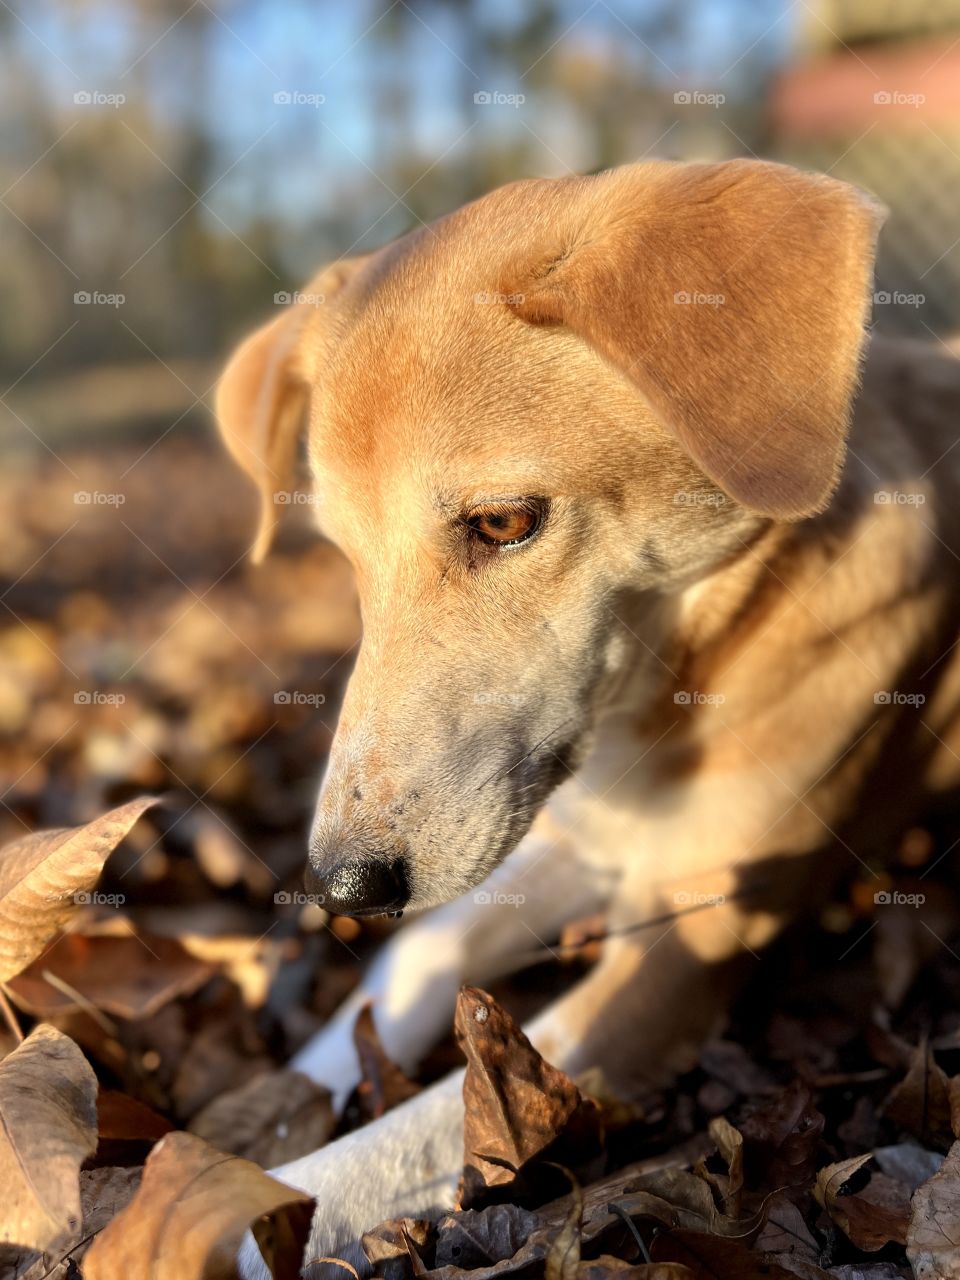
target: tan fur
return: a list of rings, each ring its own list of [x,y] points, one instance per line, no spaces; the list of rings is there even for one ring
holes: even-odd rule
[[[956,785],[958,769],[957,557],[960,545],[956,435],[960,366],[932,349],[875,342],[845,449],[859,368],[877,217],[871,202],[844,184],[757,161],[714,165],[639,164],[592,178],[515,183],[337,272],[322,306],[294,308],[242,347],[225,374],[219,409],[231,452],[254,475],[268,506],[257,549],[273,529],[272,493],[291,485],[298,398],[309,387],[309,455],[323,528],[355,565],[366,629],[319,804],[311,857],[320,871],[345,850],[410,859],[414,907],[442,903],[477,885],[518,842],[552,793],[551,814],[590,857],[617,868],[612,924],[628,924],[698,893],[721,895],[720,905],[650,935],[612,943],[592,975],[546,1015],[541,1044],[572,1069],[601,1061],[615,1080],[667,1074],[715,1021],[743,963],[836,876],[872,858],[934,789]],[[463,516],[483,498],[548,497],[548,523],[529,545],[478,557],[463,543]],[[643,1020],[642,1048],[621,1030],[627,1019]],[[920,706],[875,700],[885,692],[926,698]],[[547,843],[539,892],[550,893]],[[880,501],[887,491],[925,499]]]

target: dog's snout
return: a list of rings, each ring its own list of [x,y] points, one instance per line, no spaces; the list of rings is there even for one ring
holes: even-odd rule
[[[327,909],[336,914],[354,916],[401,912],[409,899],[409,888],[405,865],[402,857],[390,861],[374,858],[339,861],[328,870],[311,866],[306,873],[307,890],[318,895]]]

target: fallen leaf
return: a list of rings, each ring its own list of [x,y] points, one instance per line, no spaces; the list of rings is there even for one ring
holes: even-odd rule
[[[376,1275],[383,1280],[401,1280],[414,1274],[413,1251],[428,1248],[432,1242],[435,1231],[434,1224],[425,1220],[402,1218],[387,1221],[361,1237],[361,1246]]]
[[[883,1113],[886,1118],[924,1144],[935,1146],[946,1152],[953,1139],[949,1080],[937,1063],[928,1044],[924,1043],[915,1049],[905,1078],[893,1089],[884,1105]]]
[[[578,1266],[575,1275],[577,1280],[606,1280],[610,1277],[616,1277],[616,1280],[697,1280],[687,1266],[676,1263],[631,1264],[609,1255],[602,1255],[594,1260],[581,1262]]]
[[[573,1184],[570,1199],[570,1209],[560,1229],[552,1240],[545,1259],[545,1280],[576,1280],[581,1257],[580,1247],[583,1211],[583,1197],[581,1189],[574,1176],[564,1169]]]
[[[188,1126],[189,1130],[219,1150],[243,1157],[267,1168],[308,1154],[329,1142],[334,1126],[334,1116],[329,1092],[299,1072],[279,1070],[262,1073],[211,1102],[195,1115]]]
[[[49,1252],[70,1237],[81,1222],[80,1165],[96,1150],[96,1077],[77,1045],[51,1026],[41,1025],[0,1064],[0,1185],[4,1189],[0,1206],[0,1241]]]
[[[176,1062],[170,1092],[173,1113],[187,1121],[227,1090],[237,1088],[264,1071],[272,1069],[274,1064],[268,1057],[254,1017],[244,1003],[240,991],[224,978],[203,989],[203,1001],[187,1009],[181,1004],[167,1008],[184,1010],[186,1041]]]
[[[583,1097],[570,1078],[543,1060],[511,1017],[490,996],[476,988],[463,987],[459,994],[455,1022],[456,1035],[468,1062],[464,1081],[465,1123],[464,1132],[465,1154],[460,1207],[475,1207],[511,1186],[515,1200],[519,1196],[518,1175],[534,1159],[571,1166],[596,1150],[599,1128],[599,1110],[593,1102]],[[542,1191],[545,1181],[541,1164],[537,1179]],[[550,1198],[549,1190],[541,1198]]]
[[[252,1162],[220,1153],[196,1136],[180,1132],[169,1135],[158,1143],[145,1164],[141,1186],[128,1206],[104,1229],[86,1255],[84,1271],[86,1280],[123,1280],[148,1275],[154,1280],[235,1280],[236,1255],[246,1230],[251,1229],[267,1264],[276,1280],[297,1280],[315,1203],[310,1197],[271,1178]]]
[[[174,1126],[164,1117],[137,1099],[118,1091],[101,1089],[97,1097],[98,1144],[95,1159],[97,1165],[101,1167],[139,1165],[145,1160],[150,1148],[161,1138],[173,1130]]]
[[[744,1223],[721,1212],[714,1200],[711,1188],[703,1178],[683,1169],[667,1169],[640,1176],[636,1181],[636,1188],[617,1201],[619,1210],[631,1218],[651,1218],[670,1228],[682,1228],[709,1234],[747,1236],[759,1230],[762,1220],[758,1217],[751,1223]]]
[[[81,1171],[81,1201],[83,1208],[83,1235],[93,1235],[99,1232],[112,1218],[129,1204],[140,1185],[142,1174],[142,1168],[104,1167]]]
[[[797,1280],[798,1275],[807,1280],[831,1280],[829,1273],[811,1264],[793,1263],[788,1268],[770,1255],[753,1251],[740,1239],[729,1239],[682,1229],[661,1233],[653,1242],[651,1253],[654,1262],[668,1262],[685,1265],[698,1280]]]
[[[740,1216],[742,1195],[744,1182],[743,1169],[743,1138],[739,1131],[722,1116],[716,1116],[709,1122],[709,1134],[716,1144],[719,1153],[727,1165],[727,1173],[722,1175],[711,1172],[703,1160],[698,1164],[696,1173],[717,1190],[721,1197],[725,1214],[737,1220]]]
[[[140,1182],[141,1172],[139,1168],[104,1168],[82,1170],[80,1174],[80,1193],[82,1221],[73,1233],[52,1252],[34,1253],[9,1263],[12,1280],[78,1280],[78,1267],[95,1237],[132,1198]],[[7,1259],[0,1255],[0,1274],[8,1275],[2,1268]]]
[[[906,1250],[917,1280],[955,1280],[960,1273],[960,1142],[956,1142],[951,1148],[940,1170],[914,1193],[912,1200],[912,1214],[907,1233]]]
[[[567,1256],[564,1227],[578,1217],[576,1196],[569,1194],[543,1211],[534,1212],[506,1204],[494,1204],[482,1210],[466,1210],[443,1218],[438,1225],[435,1252],[436,1268],[425,1273],[424,1280],[535,1280],[545,1280],[546,1259],[552,1250],[556,1259]],[[633,1265],[604,1253],[590,1261],[581,1261],[569,1272],[579,1280],[601,1280],[612,1275],[623,1280],[697,1280],[687,1268],[670,1263]],[[585,1209],[580,1235],[583,1244],[597,1250],[600,1237],[608,1234],[606,1227],[614,1222],[622,1235],[622,1225],[603,1208],[609,1187],[606,1181],[583,1191],[583,1206],[591,1201],[591,1209]],[[396,1224],[384,1224],[377,1232],[396,1228]],[[383,1272],[391,1280],[395,1280],[393,1273]]]
[[[829,1165],[818,1173],[813,1190],[814,1197],[856,1247],[866,1252],[875,1252],[891,1242],[905,1244],[909,1215],[909,1196],[904,1192],[900,1197],[888,1196],[886,1205],[870,1198],[868,1192],[843,1195],[845,1184],[872,1158],[872,1153],[865,1154]],[[890,1186],[897,1186],[889,1178]]]
[[[798,1207],[786,1195],[780,1194],[772,1197],[765,1205],[765,1222],[754,1243],[756,1251],[777,1256],[784,1262],[784,1256],[807,1263],[815,1263],[820,1255],[820,1246],[810,1231]]]
[[[816,1153],[825,1122],[823,1115],[815,1108],[809,1089],[799,1081],[794,1081],[777,1099],[755,1111],[741,1123],[740,1128],[744,1142],[744,1165],[747,1182],[751,1188],[775,1190],[804,1188],[812,1181],[816,1167]]]
[[[360,1108],[365,1119],[376,1119],[390,1109],[420,1092],[420,1087],[410,1080],[388,1056],[384,1050],[375,1027],[371,1002],[367,1002],[358,1014],[353,1030],[353,1038],[360,1062],[363,1078],[359,1088]]]
[[[150,1017],[176,997],[193,993],[216,973],[216,968],[190,955],[176,940],[137,933],[126,920],[119,929],[112,925],[109,934],[71,932],[56,939],[46,953],[9,982],[9,990],[18,1007],[36,1016],[51,1018],[72,1010],[91,1007],[114,1017],[133,1019]]]
[[[0,983],[14,977],[41,953],[52,938],[95,888],[106,859],[144,812],[158,802],[152,797],[141,797],[116,808],[82,827],[35,832],[0,849]]]
[[[436,1249],[436,1263],[438,1267],[453,1266],[472,1271],[514,1258],[538,1229],[543,1227],[544,1219],[535,1212],[510,1204],[493,1204],[482,1210],[469,1209],[441,1219]]]
[[[82,1260],[96,1236],[104,1229],[111,1220],[129,1204],[139,1187],[142,1175],[142,1168],[105,1167],[97,1169],[81,1171],[80,1181],[83,1218],[77,1243],[70,1252],[69,1257],[76,1264]],[[65,1266],[65,1280],[70,1274]]]

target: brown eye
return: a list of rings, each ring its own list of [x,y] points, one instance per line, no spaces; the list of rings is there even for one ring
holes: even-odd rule
[[[491,504],[474,510],[467,518],[467,526],[484,541],[494,546],[509,546],[524,542],[537,532],[542,520],[542,505],[530,502],[521,504],[515,503]]]

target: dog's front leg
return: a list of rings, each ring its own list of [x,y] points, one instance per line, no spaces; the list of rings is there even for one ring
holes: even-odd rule
[[[601,960],[587,976],[524,1029],[543,1056],[574,1076],[590,1067],[601,1066],[606,1084],[626,1097],[647,1086],[664,1084],[695,1065],[702,1042],[716,1031],[757,952],[779,931],[785,917],[740,911],[736,902],[721,898],[690,915],[658,894],[651,895],[645,882],[632,894],[627,880],[610,921],[610,931]],[[634,923],[661,919],[674,914],[667,923],[629,932]]]
[[[636,936],[609,940],[603,957],[591,974],[525,1029],[535,1046],[551,1061],[570,1073],[600,1064],[607,1078],[625,1089],[664,1076],[688,1064],[683,1056],[721,1015],[730,977],[729,957],[719,964],[704,963],[669,926],[641,941]],[[282,1181],[302,1188],[317,1199],[307,1258],[342,1257],[365,1275],[370,1271],[358,1243],[361,1234],[389,1217],[422,1215],[451,1207],[463,1160],[463,1071],[458,1071],[369,1125],[316,1152],[272,1171]],[[241,1270],[244,1280],[266,1280],[267,1273],[251,1237],[245,1245]]]
[[[571,838],[542,818],[514,853],[477,890],[408,924],[384,946],[356,991],[327,1024],[294,1058],[290,1065],[330,1088],[340,1105],[361,1077],[352,1033],[356,1017],[363,1004],[372,1000],[376,1027],[387,1054],[407,1070],[413,1070],[425,1052],[451,1027],[458,989],[465,983],[483,985],[527,963],[531,951],[554,940],[566,921],[604,908],[616,884],[617,866],[582,857]]]
[[[419,1215],[452,1207],[463,1162],[463,1070],[452,1074],[370,1124],[313,1153],[272,1171],[274,1176],[313,1195],[317,1203],[305,1258],[338,1257],[350,1262],[363,1277],[371,1271],[358,1241],[363,1232],[394,1216]],[[244,1280],[269,1280],[270,1274],[251,1235],[247,1236],[240,1257],[240,1273]]]

